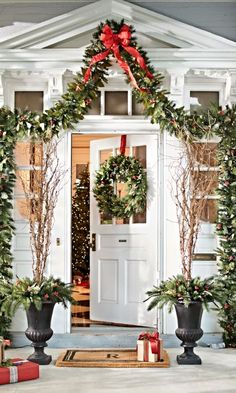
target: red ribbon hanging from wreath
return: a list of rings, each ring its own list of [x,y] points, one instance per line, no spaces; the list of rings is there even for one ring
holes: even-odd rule
[[[126,155],[125,154],[126,146],[126,142],[127,136],[125,135],[121,135],[120,146],[120,154]]]
[[[108,24],[103,26],[101,36],[100,34],[100,39],[107,50],[96,55],[92,57],[88,68],[85,73],[84,77],[85,83],[89,80],[91,73],[91,66],[100,61],[105,59],[111,51],[112,51],[120,66],[130,78],[131,81],[134,87],[140,90],[129,66],[121,56],[119,47],[121,47],[127,51],[130,55],[134,57],[142,69],[146,71],[147,76],[151,79],[153,78],[153,74],[149,71],[144,59],[141,55],[136,48],[130,46],[131,33],[129,25],[123,24],[118,34],[114,33],[111,28]]]

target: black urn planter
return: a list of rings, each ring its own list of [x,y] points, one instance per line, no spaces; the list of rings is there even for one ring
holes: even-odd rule
[[[41,310],[37,310],[33,303],[26,312],[27,315],[28,327],[25,332],[26,337],[31,341],[34,348],[34,353],[28,357],[28,360],[37,363],[41,365],[46,365],[50,363],[52,359],[52,356],[44,354],[44,349],[47,345],[46,341],[47,341],[53,336],[53,330],[50,328],[52,315],[55,303],[51,302],[43,302]]]
[[[175,308],[177,316],[178,323],[178,327],[175,332],[177,337],[182,341],[181,347],[182,345],[184,348],[183,354],[177,356],[177,360],[178,364],[190,365],[195,364],[201,364],[201,358],[194,353],[193,349],[197,346],[196,342],[202,337],[203,331],[200,326],[201,326],[201,321],[203,309],[202,307],[202,303],[197,301],[192,301],[187,308],[183,303],[179,303],[175,304]]]

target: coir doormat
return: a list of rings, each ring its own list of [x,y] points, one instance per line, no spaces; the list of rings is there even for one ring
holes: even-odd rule
[[[60,355],[56,362],[56,367],[92,367],[115,368],[143,368],[147,367],[156,368],[166,368],[170,366],[169,356],[166,351],[163,351],[163,360],[158,362],[143,362],[137,361],[137,354],[136,350],[132,349],[113,349],[74,349],[68,350],[64,353]]]

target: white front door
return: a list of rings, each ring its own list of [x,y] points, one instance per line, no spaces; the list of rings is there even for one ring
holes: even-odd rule
[[[159,268],[159,261],[157,261],[157,173],[158,135],[128,135],[126,154],[134,156],[140,160],[147,170],[148,185],[147,206],[147,213],[136,215],[127,220],[106,217],[99,213],[96,202],[92,192],[90,209],[91,213],[91,236],[96,238],[96,249],[91,250],[90,259],[91,288],[90,309],[90,320],[127,324],[149,326],[156,325],[157,321],[156,311],[147,312],[147,303],[142,303],[146,297],[145,292],[157,283],[157,275]],[[92,141],[90,147],[91,179],[91,189],[92,191],[95,171],[99,169],[100,164],[111,155],[119,154],[120,136]]]

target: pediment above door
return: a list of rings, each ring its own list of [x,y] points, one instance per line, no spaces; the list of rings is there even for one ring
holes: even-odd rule
[[[65,14],[55,17],[43,22],[26,26],[23,25],[15,31],[11,29],[2,34],[0,40],[0,48],[5,49],[34,49],[57,48],[75,48],[82,49],[89,44],[93,32],[101,22],[107,19],[113,19],[120,20],[125,17],[125,22],[134,26],[140,44],[145,48],[169,48],[214,49],[232,49],[236,48],[236,42],[231,41],[213,34],[167,17],[160,14],[122,0],[101,0],[77,9]]]

